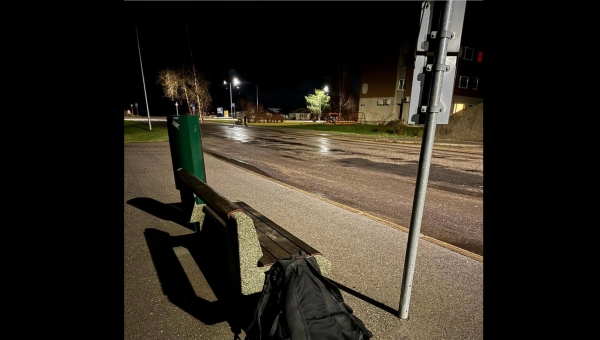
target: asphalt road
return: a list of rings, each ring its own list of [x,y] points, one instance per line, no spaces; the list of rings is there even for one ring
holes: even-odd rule
[[[403,140],[408,143],[377,141],[373,138],[353,139],[339,135],[283,128],[245,127],[206,122],[201,125],[203,151],[216,157],[317,196],[323,200],[332,201],[384,221],[397,228],[406,230],[410,225],[421,147],[415,140]],[[481,256],[483,256],[483,150],[481,146],[461,147],[436,143],[433,150],[421,228],[422,234]]]
[[[289,186],[311,194],[323,200],[340,205],[398,229],[407,231],[410,226],[421,147],[419,139],[364,138],[285,128],[236,126],[207,120],[201,124],[203,152]],[[481,143],[455,142],[434,143],[420,233],[432,241],[482,261],[483,251],[483,149]],[[151,117],[156,122],[166,121],[165,117]],[[148,118],[135,117],[130,119],[143,120]]]

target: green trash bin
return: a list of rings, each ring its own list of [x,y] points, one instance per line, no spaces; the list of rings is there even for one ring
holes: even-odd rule
[[[191,217],[195,204],[199,205],[204,203],[200,198],[195,196],[182,182],[176,172],[180,168],[185,169],[206,183],[205,168],[202,147],[200,125],[198,116],[190,115],[182,115],[180,116],[167,116],[167,120],[169,141],[172,163],[176,189],[179,190],[184,212],[186,216]],[[198,231],[197,223],[194,224],[195,231]]]

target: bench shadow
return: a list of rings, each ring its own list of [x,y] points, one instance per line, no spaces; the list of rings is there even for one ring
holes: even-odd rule
[[[128,200],[127,203],[128,204],[157,217],[161,219],[174,222],[191,230],[194,231],[194,227],[193,224],[188,224],[183,208],[183,204],[180,202],[166,204],[151,198],[145,197],[139,197]]]
[[[259,297],[258,294],[246,297],[232,293],[232,287],[228,279],[228,266],[223,228],[209,221],[205,221],[200,232],[178,236],[172,236],[165,232],[151,228],[145,229],[144,235],[164,293],[168,297],[169,301],[179,307],[204,324],[211,325],[227,321],[234,337],[239,335],[244,326],[252,316]],[[211,301],[204,298],[197,296],[174,250],[175,247],[182,247],[186,248],[199,268],[217,300]]]

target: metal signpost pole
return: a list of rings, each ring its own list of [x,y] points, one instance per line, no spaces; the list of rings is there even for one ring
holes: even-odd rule
[[[428,106],[421,107],[421,112],[427,113],[421,151],[409,233],[403,275],[399,314],[401,319],[407,319],[414,273],[415,264],[426,191],[433,145],[435,135],[437,116],[443,109],[440,103],[444,73],[450,69],[446,64],[446,58],[449,42],[454,36],[451,31],[451,22],[454,0],[445,1],[442,17],[440,30],[437,35],[439,42],[432,71],[434,71],[431,91],[432,93]]]

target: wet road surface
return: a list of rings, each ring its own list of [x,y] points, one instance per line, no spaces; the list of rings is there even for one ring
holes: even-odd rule
[[[204,152],[236,165],[326,199],[361,211],[405,228],[410,226],[416,180],[421,148],[420,144],[409,144],[353,139],[340,135],[283,128],[252,127],[235,126],[219,123],[205,122],[201,124],[202,144]],[[434,145],[421,228],[422,234],[482,256],[483,252],[483,151],[481,147],[460,148]]]

